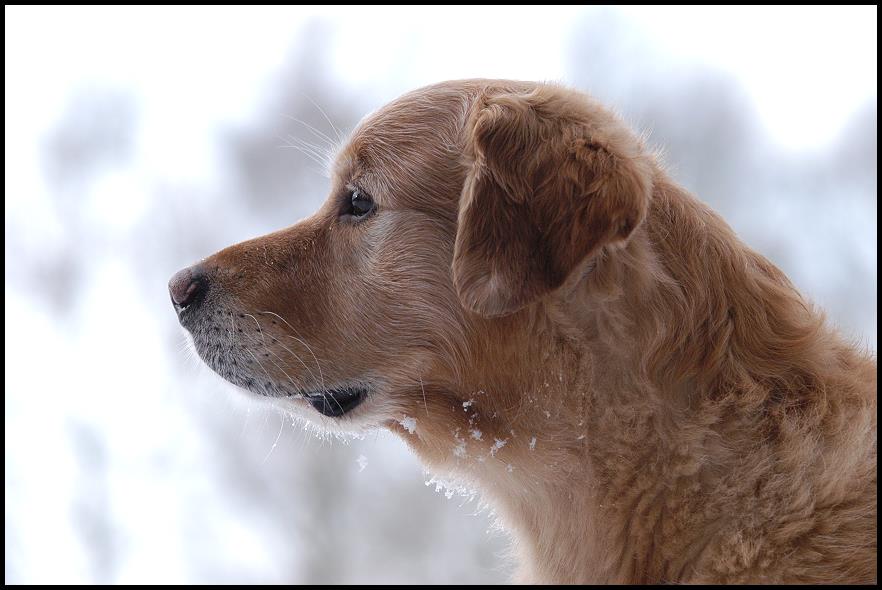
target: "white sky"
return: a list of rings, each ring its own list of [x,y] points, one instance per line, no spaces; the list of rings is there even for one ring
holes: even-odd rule
[[[333,50],[333,71],[345,85],[375,95],[378,103],[410,88],[445,79],[469,77],[507,77],[525,79],[566,79],[566,50],[588,9],[576,7],[507,8],[300,7],[132,9],[126,8],[6,8],[6,41],[7,125],[11,109],[55,106],[66,97],[56,91],[91,79],[141,90],[144,97],[175,111],[196,103],[216,117],[244,116],[288,56],[304,21],[317,16],[328,24]],[[796,148],[818,147],[832,138],[854,110],[876,95],[876,6],[868,7],[783,7],[755,8],[679,7],[628,7],[619,9],[633,25],[636,34],[662,57],[707,64],[727,71],[740,78],[773,138],[784,145]],[[33,85],[31,92],[9,92],[10,83]]]

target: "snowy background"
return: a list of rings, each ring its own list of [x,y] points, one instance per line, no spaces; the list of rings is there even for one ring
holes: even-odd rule
[[[320,143],[303,122],[331,136],[330,123],[349,131],[363,115],[410,89],[445,79],[479,77],[559,80],[595,93],[663,147],[673,176],[724,215],[746,242],[775,261],[851,338],[876,350],[877,182],[877,8],[831,9],[454,9],[5,8],[5,579],[6,583],[239,582],[291,583],[500,582],[512,572],[505,555],[506,540],[476,503],[436,494],[416,460],[391,434],[377,433],[348,444],[321,440],[241,395],[187,356],[165,284],[173,272],[227,245],[292,224],[312,212],[325,197],[326,179],[304,153],[283,147],[291,138]]]

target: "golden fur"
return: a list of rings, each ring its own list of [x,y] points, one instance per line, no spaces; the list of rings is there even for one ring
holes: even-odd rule
[[[356,383],[371,387],[369,399],[343,418],[323,419],[301,401],[285,402],[329,428],[384,426],[397,432],[432,471],[469,482],[484,494],[514,538],[520,560],[519,581],[619,583],[874,583],[876,579],[876,359],[840,338],[774,265],[742,243],[720,217],[671,181],[657,161],[617,118],[587,96],[556,85],[484,80],[445,82],[407,94],[365,119],[335,160],[330,198],[314,216],[290,228],[225,249],[205,260],[214,293],[208,303],[227,319],[230,344],[263,361],[249,369],[256,380],[296,384],[300,391]],[[340,205],[356,187],[374,197],[378,211],[357,224],[340,222]],[[215,368],[228,334],[212,337],[194,336],[200,354]]]

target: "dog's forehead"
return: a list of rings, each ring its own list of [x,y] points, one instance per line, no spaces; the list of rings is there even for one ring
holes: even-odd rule
[[[362,157],[367,158],[388,153],[395,157],[406,156],[408,152],[423,149],[459,147],[469,111],[477,96],[483,92],[505,89],[525,89],[536,84],[507,80],[468,79],[449,81],[425,87],[407,93],[388,103],[366,116],[354,130],[349,143],[343,150],[343,154],[348,158]]]
[[[405,156],[417,150],[431,151],[432,147],[456,142],[461,134],[471,96],[465,87],[449,86],[436,86],[417,90],[404,95],[383,106],[364,118],[354,132],[349,147],[366,160],[385,155],[391,151],[395,157]]]
[[[462,150],[463,130],[470,105],[476,93],[474,85],[463,83],[432,86],[408,93],[385,105],[364,118],[353,132],[349,142],[340,150],[334,167],[335,173],[345,182],[355,178],[369,178],[371,184],[388,190],[383,192],[396,195],[400,198],[427,192],[441,192],[449,184],[453,187],[457,180]]]

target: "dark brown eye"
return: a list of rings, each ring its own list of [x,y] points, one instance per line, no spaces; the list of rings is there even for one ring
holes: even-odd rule
[[[376,206],[372,198],[361,190],[355,189],[350,192],[349,197],[349,201],[342,214],[349,215],[355,218],[361,218],[366,216],[374,210]]]

